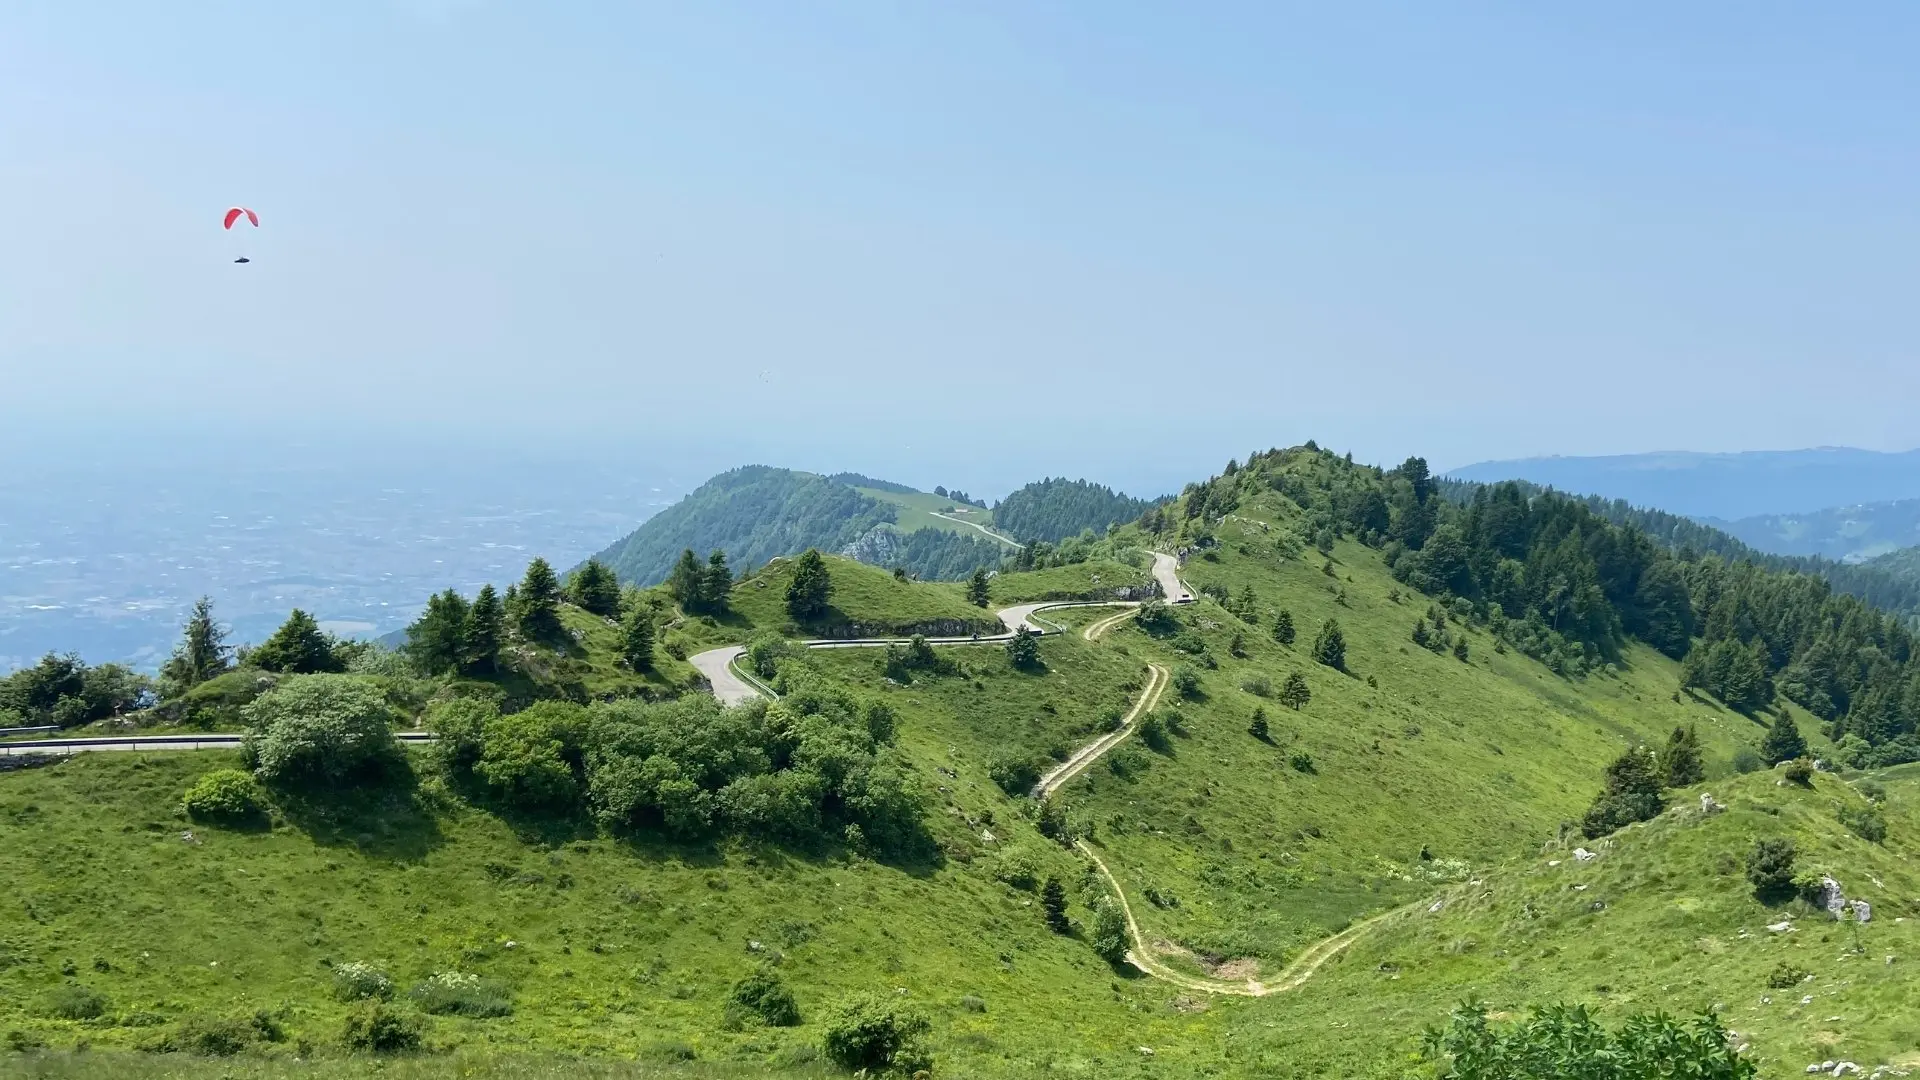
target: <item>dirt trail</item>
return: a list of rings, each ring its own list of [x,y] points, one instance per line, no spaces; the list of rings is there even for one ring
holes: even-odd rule
[[[1372,929],[1387,921],[1417,911],[1424,900],[1374,916],[1310,946],[1284,968],[1273,982],[1219,980],[1190,975],[1174,970],[1158,960],[1139,928],[1123,889],[1103,860],[1083,841],[1076,841],[1076,848],[1095,865],[1120,903],[1132,945],[1125,958],[1146,974],[1186,989],[1212,994],[1260,997],[1299,988],[1324,964]]]
[[[1376,926],[1419,909],[1422,901],[1368,918],[1306,948],[1268,983],[1207,978],[1179,972],[1162,962],[1142,934],[1122,886],[1098,854],[1085,841],[1076,841],[1075,847],[1095,865],[1121,906],[1132,945],[1125,958],[1148,976],[1199,993],[1260,997],[1299,988],[1323,965]],[[1037,799],[1049,798],[1134,732],[1138,719],[1157,705],[1170,680],[1170,671],[1158,663],[1148,663],[1148,681],[1118,728],[1083,746],[1039,781],[1032,793]],[[1041,602],[1000,611],[1003,623],[1014,629],[991,638],[973,639],[971,643],[1005,639],[1021,626],[1039,630],[1032,621],[1036,611],[1054,607],[1125,606],[1125,610],[1096,620],[1081,631],[1085,640],[1095,641],[1139,612],[1137,602]],[[757,697],[761,691],[736,677],[730,665],[742,649],[730,646],[692,658],[709,675],[716,694],[724,700]],[[1154,552],[1154,574],[1170,603],[1191,603],[1192,595],[1178,576],[1178,561],[1171,556]],[[858,641],[810,641],[802,644],[811,648],[866,647],[888,644],[885,639]],[[935,639],[934,644],[970,643],[968,639]],[[975,523],[951,519],[992,534]],[[711,677],[724,671],[724,678]]]
[[[1019,542],[990,528],[973,521],[935,511],[927,511],[931,516],[974,529],[994,540],[1017,549],[1022,546]]]
[[[1169,670],[1158,664],[1148,664],[1148,683],[1117,729],[1096,739],[1072,754],[1067,760],[1044,775],[1033,790],[1035,798],[1044,799],[1075,777],[1133,732],[1137,719],[1156,705],[1170,678]]]

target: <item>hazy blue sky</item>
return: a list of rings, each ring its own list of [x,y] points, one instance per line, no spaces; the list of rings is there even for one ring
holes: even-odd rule
[[[1040,473],[1082,473],[1143,490],[1204,474],[1250,448],[1315,438],[1377,461],[1423,451],[1439,466],[1524,454],[1915,443],[1920,317],[1920,9],[1908,4],[1542,4],[520,3],[451,0],[232,4],[14,0],[0,10],[0,425],[17,437],[63,430],[62,448],[215,443],[243,453],[289,433],[381,445],[424,437],[553,449],[700,440],[699,458],[859,470],[994,492]],[[263,214],[243,268],[217,217],[231,201]]]

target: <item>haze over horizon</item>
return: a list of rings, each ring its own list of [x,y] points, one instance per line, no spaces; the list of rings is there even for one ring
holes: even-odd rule
[[[154,441],[189,438],[252,453],[297,435],[324,445],[603,446],[712,462],[903,470],[984,491],[1063,472],[1154,494],[1255,448],[1315,439],[1379,462],[1423,453],[1439,468],[1531,455],[1846,445],[1906,450],[1919,383],[1906,285],[1920,268],[1915,76],[1904,52],[1920,17],[1900,5],[1755,13],[1633,7],[1600,13],[1223,7],[1179,14],[1116,6],[1097,24],[1020,6],[809,13],[748,5],[549,10],[480,1],[285,8],[35,3],[9,9],[0,51],[0,146],[0,364],[10,384],[0,421],[30,453],[74,452],[72,412],[47,408],[84,384],[89,436],[130,457]],[[263,214],[243,268],[217,221],[231,201]]]

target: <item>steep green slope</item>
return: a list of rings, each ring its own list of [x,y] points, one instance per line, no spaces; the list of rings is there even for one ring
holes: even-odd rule
[[[1006,546],[958,522],[937,518],[930,512],[954,506],[952,501],[893,484],[853,476],[869,485],[859,488],[815,474],[750,465],[718,475],[596,556],[625,581],[649,585],[663,580],[682,551],[690,548],[703,556],[713,550],[725,550],[736,567],[750,567],[812,548],[847,555],[888,568],[899,566],[927,579],[958,579],[1001,560]]]
[[[1881,1063],[1920,1064],[1920,1023],[1911,1007],[1920,982],[1909,959],[1920,939],[1920,878],[1911,854],[1920,830],[1920,788],[1910,782],[1888,785],[1886,843],[1871,843],[1848,831],[1839,815],[1867,810],[1867,800],[1833,776],[1817,775],[1810,789],[1780,782],[1772,772],[1712,782],[1674,795],[1675,806],[1660,818],[1589,846],[1598,855],[1585,863],[1572,854],[1573,843],[1551,846],[1534,857],[1452,887],[1412,914],[1386,923],[1321,971],[1315,991],[1354,1025],[1401,1031],[1430,1020],[1469,990],[1502,1011],[1557,997],[1579,997],[1607,1011],[1723,1006],[1721,1016],[1763,1064],[1763,1076],[1800,1075],[1809,1062],[1850,1059],[1870,1069]],[[1848,896],[1871,903],[1872,922],[1836,922],[1818,907],[1800,899],[1758,899],[1742,865],[1757,838],[1792,839],[1801,873],[1832,873]],[[1703,815],[1697,795],[1703,788],[1729,809]]]
[[[895,519],[892,507],[849,487],[809,473],[759,466],[747,466],[718,475],[596,556],[624,580],[649,585],[663,581],[682,550],[691,548],[702,555],[715,549],[725,550],[737,567],[757,566],[777,556],[796,554],[810,546],[837,553],[874,528]]]
[[[1629,527],[1673,551],[1716,554],[1731,562],[1748,562],[1772,571],[1804,574],[1825,580],[1835,592],[1855,597],[1914,624],[1920,617],[1920,571],[1913,559],[1898,552],[1862,563],[1844,563],[1818,555],[1771,554],[1719,528],[1681,515],[1635,505],[1623,500],[1590,495],[1579,499],[1588,510],[1614,524]],[[1441,479],[1437,487],[1449,500],[1465,505],[1484,485],[1465,481]],[[1522,482],[1517,486],[1531,498],[1547,490]]]

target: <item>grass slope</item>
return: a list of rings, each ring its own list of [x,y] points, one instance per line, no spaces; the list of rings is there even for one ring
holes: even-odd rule
[[[1042,642],[1043,671],[1015,671],[998,645],[945,649],[950,670],[888,682],[876,650],[823,650],[803,661],[862,698],[884,698],[900,716],[900,743],[925,782],[940,861],[907,867],[744,843],[695,848],[617,842],[562,823],[512,823],[458,802],[431,781],[400,802],[286,807],[271,831],[179,833],[178,793],[220,755],[96,756],[0,779],[1,874],[20,903],[0,908],[0,1027],[57,1045],[134,1046],[151,1031],[129,1022],[268,1009],[325,1055],[344,1007],[327,998],[324,960],[380,962],[405,986],[436,970],[474,970],[515,987],[516,1014],[491,1021],[434,1018],[430,1041],[469,1054],[639,1054],[786,1071],[817,1045],[822,1007],[852,989],[900,989],[932,1015],[938,1067],[947,1075],[1400,1076],[1419,1027],[1471,992],[1497,994],[1503,1009],[1542,998],[1593,998],[1619,1005],[1742,1003],[1766,957],[1703,965],[1684,983],[1688,943],[1712,935],[1741,958],[1756,911],[1724,869],[1760,828],[1784,827],[1847,881],[1877,875],[1887,892],[1886,928],[1911,896],[1912,788],[1899,790],[1887,848],[1874,852],[1830,828],[1831,804],[1851,797],[1823,777],[1813,793],[1775,792],[1767,775],[1728,781],[1726,761],[1762,732],[1753,720],[1681,697],[1671,661],[1635,648],[1619,671],[1571,682],[1467,629],[1468,662],[1415,648],[1408,633],[1427,602],[1395,585],[1372,549],[1339,544],[1329,576],[1319,554],[1276,541],[1291,512],[1276,496],[1219,529],[1223,543],[1186,564],[1189,582],[1253,590],[1257,626],[1206,600],[1177,610],[1180,633],[1156,638],[1125,620],[1098,643],[1060,634]],[[1003,756],[1057,757],[1112,724],[1152,664],[1194,666],[1200,682],[1165,753],[1129,739],[1058,798],[1120,880],[1162,963],[1183,972],[1241,978],[1269,974],[1332,931],[1411,902],[1450,896],[1433,921],[1384,924],[1296,990],[1260,999],[1214,999],[1106,966],[1081,940],[1046,930],[1035,893],[1000,878],[1056,874],[1068,884],[1076,919],[1101,887],[1085,862],[1036,833],[1032,800],[1003,793],[988,771]],[[1626,745],[1696,722],[1731,812],[1696,826],[1679,814],[1625,834],[1588,869],[1610,905],[1596,920],[1577,912],[1539,855],[1594,796],[1602,766]],[[830,559],[842,627],[990,618],[949,586],[902,582],[877,569]],[[808,1023],[798,1030],[723,1032],[724,992],[775,949]],[[681,622],[667,640],[730,639],[784,622],[785,562],[739,583],[730,617]],[[1858,979],[1872,1017],[1832,1046],[1890,1055],[1904,1036],[1890,1006],[1903,985]],[[995,578],[995,602],[1105,584],[1109,570],[1086,566]],[[1776,1062],[1820,1043],[1813,1025],[1850,1004],[1765,1029],[1737,1014]],[[107,995],[106,1018],[53,1020],[38,1005],[69,979]],[[1311,663],[1306,645],[1328,616],[1346,629],[1348,674]],[[1256,693],[1298,671],[1315,695],[1298,713]],[[1272,611],[1287,608],[1301,635],[1291,648],[1271,641]],[[1700,899],[1706,930],[1678,917],[1664,897]],[[1254,707],[1267,709],[1273,742],[1246,734]],[[1813,955],[1820,929],[1793,936]]]
[[[1756,1053],[1765,1076],[1799,1075],[1809,1062],[1846,1058],[1870,1067],[1880,1063],[1920,1064],[1920,1018],[1911,1007],[1920,983],[1910,959],[1920,939],[1920,871],[1908,853],[1920,828],[1920,784],[1892,784],[1885,813],[1891,828],[1888,844],[1870,844],[1840,825],[1837,810],[1861,808],[1866,800],[1836,777],[1819,774],[1810,790],[1778,782],[1774,773],[1761,773],[1703,785],[1730,809],[1707,817],[1700,812],[1696,789],[1675,794],[1675,806],[1661,817],[1594,844],[1597,858],[1583,865],[1561,846],[1446,891],[1437,912],[1423,908],[1362,940],[1323,972],[1314,992],[1332,1012],[1377,1030],[1404,1031],[1430,1020],[1468,991],[1507,1011],[1544,999],[1579,998],[1608,1012],[1724,1006],[1722,1017]],[[1761,903],[1742,874],[1741,858],[1757,837],[1793,838],[1799,851],[1796,867],[1833,873],[1850,895],[1873,903],[1872,923],[1836,923],[1804,901]],[[1768,979],[1788,967],[1811,977],[1785,986],[1771,986]],[[1772,933],[1765,927],[1791,919],[1792,932]]]
[[[972,522],[991,530],[993,526],[993,516],[990,510],[968,505],[957,504],[955,500],[917,491],[905,492],[858,486],[854,489],[868,497],[896,507],[895,525],[903,532],[932,529],[980,538],[983,533],[961,522]],[[963,519],[958,521],[934,515],[944,513]]]
[[[803,625],[796,624],[786,612],[785,599],[795,565],[792,560],[778,560],[737,583],[731,595],[732,607],[742,625],[756,629],[772,629],[793,637],[849,637],[930,634],[998,633],[1001,629],[995,614],[967,604],[956,586],[898,580],[890,571],[829,555],[826,560],[834,588],[828,613]]]

